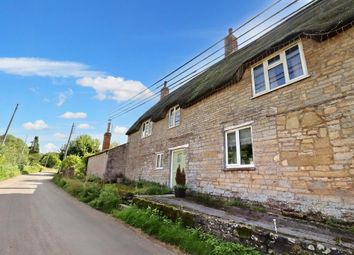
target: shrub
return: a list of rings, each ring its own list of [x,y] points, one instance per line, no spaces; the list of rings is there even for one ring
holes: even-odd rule
[[[71,155],[67,157],[62,161],[61,168],[64,170],[68,170],[71,168],[73,168],[75,177],[79,178],[83,178],[85,174],[85,165],[80,157],[75,155]]]
[[[65,185],[63,187],[67,192],[76,197],[78,197],[80,193],[83,189],[83,185],[81,181],[73,179],[65,179]]]
[[[176,182],[176,184],[179,186],[185,186],[186,182],[186,178],[185,173],[183,168],[181,172],[180,166],[178,166],[176,173],[176,178],[175,176]]]
[[[79,196],[80,201],[87,203],[90,202],[100,196],[101,186],[97,183],[85,183],[82,190],[80,191]]]
[[[114,209],[116,209],[121,200],[120,199],[117,188],[115,185],[110,184],[106,184],[101,190],[98,197],[93,200],[89,203],[89,205],[96,209],[109,213]]]
[[[23,174],[27,174],[36,173],[42,171],[43,167],[37,163],[34,163],[31,165],[24,166],[21,172]]]
[[[58,153],[55,153],[51,152],[53,153],[48,153],[43,156],[42,157],[40,160],[40,164],[45,167],[52,168],[59,168],[61,164]]]
[[[10,178],[20,175],[21,173],[18,167],[11,165],[7,164],[5,165],[0,165],[0,180],[4,180]]]

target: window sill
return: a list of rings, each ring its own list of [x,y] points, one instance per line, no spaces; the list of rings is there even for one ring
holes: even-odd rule
[[[168,129],[172,129],[178,127],[180,125],[177,125],[173,126],[169,126]]]
[[[155,170],[163,170],[165,168],[155,168]]]
[[[225,171],[255,171],[256,169],[256,167],[254,166],[237,166],[233,167],[226,167],[222,170]]]
[[[308,78],[312,76],[308,74],[293,80],[283,85],[273,89],[269,91],[262,92],[258,94],[251,97],[250,99],[253,99],[259,97],[277,90],[283,88],[287,86],[303,80]]]

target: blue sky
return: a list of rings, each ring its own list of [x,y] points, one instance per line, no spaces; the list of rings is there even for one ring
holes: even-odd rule
[[[179,0],[124,1],[114,0],[87,1],[79,0],[72,1],[36,0],[2,0],[0,4],[0,84],[1,88],[0,101],[0,133],[3,133],[16,103],[20,104],[18,112],[11,128],[10,133],[24,139],[28,134],[28,141],[38,134],[42,152],[59,149],[65,142],[72,123],[76,123],[75,135],[88,134],[101,139],[105,130],[109,113],[135,94],[151,84],[216,41],[225,36],[229,27],[236,27],[275,1],[256,0],[246,1],[224,0],[197,0],[193,1]],[[123,133],[134,121],[156,101],[154,101],[125,115],[113,120],[114,127],[113,140],[123,143],[127,140]],[[297,8],[308,1],[302,0],[292,8]],[[284,0],[283,6],[291,1]]]

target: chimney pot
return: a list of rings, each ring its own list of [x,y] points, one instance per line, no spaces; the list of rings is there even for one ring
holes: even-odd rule
[[[164,85],[162,89],[161,88],[160,96],[160,100],[167,96],[168,94],[169,96],[169,88],[167,86],[167,81],[164,81]]]
[[[225,38],[224,40],[225,56],[226,57],[237,50],[238,48],[237,37],[233,35],[233,29],[231,28],[228,29],[228,34]]]

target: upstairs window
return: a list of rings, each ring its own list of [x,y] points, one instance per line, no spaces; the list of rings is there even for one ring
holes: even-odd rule
[[[251,126],[245,126],[240,128],[229,130],[225,132],[225,144],[226,150],[225,148],[226,156],[225,154],[226,162],[226,168],[241,167],[254,167],[253,156],[252,133]]]
[[[301,42],[283,51],[278,54],[267,59],[260,64],[252,68],[252,72],[253,94],[258,95],[265,93],[299,80],[307,76],[307,70]]]
[[[156,169],[163,169],[163,153],[156,153]]]
[[[178,106],[176,106],[172,108],[169,111],[169,128],[175,127],[179,125],[180,123],[180,107]]]
[[[142,138],[144,138],[150,136],[152,132],[152,121],[150,120],[145,121],[142,125]]]

